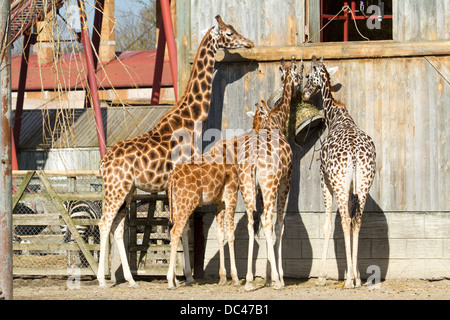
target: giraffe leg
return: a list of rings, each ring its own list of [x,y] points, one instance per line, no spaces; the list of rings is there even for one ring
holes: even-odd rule
[[[111,222],[106,220],[106,213],[101,218],[99,222],[100,240],[100,255],[97,276],[97,280],[98,278],[100,288],[107,288],[105,277],[105,269],[108,265],[107,259],[108,255],[107,248],[108,241],[111,228]]]
[[[355,203],[355,216],[353,217],[352,226],[353,245],[352,256],[353,266],[352,266],[355,279],[355,287],[360,287],[361,283],[360,274],[357,261],[358,253],[359,234],[361,226],[363,210],[364,210],[367,194],[363,191],[357,191],[357,203]]]
[[[347,265],[347,278],[345,283],[344,288],[354,288],[353,278],[354,280],[353,267],[352,257],[351,236],[351,218],[349,214],[348,197],[348,192],[337,190],[336,193],[336,197],[338,200],[338,206],[341,218],[341,224],[343,229],[345,246],[346,257]]]
[[[284,275],[282,263],[282,239],[284,231],[284,221],[287,199],[290,187],[290,174],[280,185],[278,192],[277,207],[277,220],[275,226],[275,234],[276,238],[275,243],[275,252],[277,261],[279,277],[283,287],[284,287]]]
[[[248,225],[247,223],[248,234],[249,236],[248,253],[247,269],[245,289],[247,291],[251,291],[255,289],[255,287],[253,281],[254,280],[253,275],[253,258],[254,236],[254,219],[253,215],[254,209],[250,207],[247,211]]]
[[[187,218],[184,222],[185,225],[182,234],[182,239],[184,258],[185,265],[184,267],[184,271],[186,279],[186,286],[189,286],[195,284],[195,280],[192,276],[192,272],[191,267],[189,255],[189,243],[188,239],[189,223]]]
[[[333,230],[332,211],[332,202],[333,198],[331,190],[331,186],[327,182],[324,173],[321,176],[321,183],[324,200],[325,208],[325,220],[323,228],[324,236],[324,240],[322,252],[320,271],[318,280],[316,281],[316,285],[322,286],[326,284],[327,272],[326,263],[330,237]]]
[[[276,193],[271,190],[268,192],[263,190],[264,204],[264,210],[261,221],[265,236],[266,240],[267,248],[267,253],[270,264],[272,284],[275,289],[282,289],[283,285],[279,278],[275,258],[273,236],[273,225],[272,227],[273,212],[275,204],[275,197]],[[261,188],[264,190],[264,187]]]
[[[236,266],[235,255],[234,242],[235,238],[234,227],[234,216],[236,204],[235,202],[234,205],[227,204],[226,209],[226,215],[227,235],[229,248],[230,262],[230,270],[232,281],[234,286],[240,286],[241,284],[239,280]]]
[[[170,232],[171,242],[171,249],[169,267],[167,275],[168,285],[168,289],[175,289],[178,285],[178,283],[176,279],[175,270],[176,259],[179,240],[181,235],[182,229],[178,220],[174,219],[173,220],[174,223]]]
[[[256,208],[256,196],[255,183],[253,175],[249,174],[241,174],[239,177],[241,192],[244,200],[248,222],[247,226],[249,238],[248,247],[248,255],[247,268],[245,288],[246,291],[251,291],[255,289],[253,274],[253,270],[252,266],[253,260],[254,234],[254,219],[253,214]],[[250,169],[249,172],[254,172],[254,169]]]
[[[224,251],[225,232],[224,227],[225,206],[223,202],[216,203],[216,229],[217,237],[219,244],[219,254],[220,258],[219,275],[220,276],[219,285],[225,285],[227,280],[226,277],[226,273]]]
[[[113,223],[112,228],[114,238],[116,242],[120,257],[122,265],[123,272],[125,280],[129,283],[129,287],[138,288],[137,284],[134,280],[129,267],[127,255],[125,248],[123,236],[124,230],[125,218],[127,211],[126,209],[119,211]]]
[[[109,254],[108,249],[109,234],[110,234],[113,222],[123,202],[117,200],[113,202],[108,196],[106,202],[104,206],[104,212],[101,217],[98,225],[100,233],[100,255],[97,276],[99,283],[99,288],[107,288],[105,277],[105,270],[108,266],[108,258]]]

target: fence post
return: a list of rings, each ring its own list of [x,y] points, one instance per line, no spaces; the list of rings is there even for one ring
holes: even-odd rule
[[[12,300],[13,296],[13,288],[12,284],[13,274],[12,249],[12,186],[11,149],[12,145],[11,140],[11,56],[10,35],[10,0],[2,0],[0,7],[0,40],[2,38],[0,60],[0,81],[1,101],[0,130],[1,134],[0,157],[0,222],[0,299]]]

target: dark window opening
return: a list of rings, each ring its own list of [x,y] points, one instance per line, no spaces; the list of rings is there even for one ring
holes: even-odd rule
[[[370,40],[393,40],[392,23],[392,0],[363,0],[355,1],[333,0],[321,0],[321,30],[329,21],[329,24],[321,31],[321,42],[328,42],[353,41],[364,41],[366,36]],[[344,6],[349,6],[352,10],[354,15],[348,10],[340,11]],[[357,28],[354,26],[356,21]],[[337,17],[334,16],[339,13]]]

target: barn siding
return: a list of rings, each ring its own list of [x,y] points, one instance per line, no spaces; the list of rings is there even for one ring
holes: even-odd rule
[[[439,40],[448,40],[450,37],[450,0],[431,0],[427,1],[409,0],[393,0],[393,39],[401,42]]]

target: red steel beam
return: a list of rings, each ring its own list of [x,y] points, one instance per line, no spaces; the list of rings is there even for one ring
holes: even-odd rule
[[[166,40],[168,49],[173,85],[175,96],[175,98],[178,102],[178,96],[177,73],[177,52],[171,15],[170,8],[170,0],[160,0],[162,17],[163,19]]]
[[[88,26],[84,4],[84,1],[78,0],[78,4],[80,12],[80,19],[82,31],[82,41],[84,45],[85,57],[88,74],[88,80],[92,101],[94,112],[94,118],[95,118],[97,134],[100,152],[100,156],[103,157],[106,152],[106,140],[103,123],[100,106],[100,102],[98,92],[94,66],[94,62],[92,48],[89,36]]]
[[[162,20],[160,22],[158,40],[156,57],[155,64],[153,80],[152,89],[151,105],[158,105],[160,98],[160,92],[162,79],[162,75],[164,60],[166,41],[164,29],[164,24]]]
[[[26,82],[28,70],[28,65],[30,49],[31,32],[24,34],[23,45],[23,49],[22,53],[20,71],[18,88],[17,95],[15,114],[14,126],[13,137],[13,145],[12,166],[13,170],[18,170],[17,153],[19,146],[21,125],[23,109],[24,102],[24,98],[26,87]],[[17,148],[14,147],[17,146]]]

